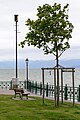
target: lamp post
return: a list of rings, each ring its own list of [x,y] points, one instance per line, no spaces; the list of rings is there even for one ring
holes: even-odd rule
[[[29,61],[27,57],[25,61],[26,63],[26,82],[27,84],[26,87],[28,91],[28,63]]]
[[[17,25],[18,19],[18,15],[14,15],[14,20],[16,23],[16,79],[18,77],[18,73],[17,66]]]

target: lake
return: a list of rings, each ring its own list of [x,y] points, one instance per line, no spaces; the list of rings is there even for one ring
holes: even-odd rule
[[[12,78],[15,78],[15,69],[0,69],[0,81],[5,81],[3,80],[8,81],[12,80]],[[41,69],[29,69],[29,79],[33,81],[38,81],[38,82],[42,81],[42,74],[40,73],[42,73]],[[45,70],[45,83],[47,83],[47,82],[51,84],[54,84],[54,79],[53,81],[54,76],[53,78],[54,74],[52,70]],[[72,80],[71,79],[72,77],[70,72],[68,73],[67,71],[66,74],[65,72],[63,76],[64,80],[64,85],[67,84],[71,86],[72,86]],[[18,77],[20,81],[22,81],[26,80],[26,73],[25,69],[19,69],[18,72]],[[79,86],[80,84],[80,69],[75,69],[75,86]]]

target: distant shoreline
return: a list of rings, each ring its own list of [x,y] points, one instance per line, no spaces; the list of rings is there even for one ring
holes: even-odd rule
[[[48,67],[50,68],[51,66],[51,68],[55,66],[55,60],[38,60],[32,61],[34,60],[29,60],[29,61],[28,65],[30,69],[38,68],[39,69],[43,67],[49,68]],[[59,64],[64,67],[69,67],[80,68],[80,59],[72,59],[68,60],[61,60],[60,59]],[[16,68],[15,65],[15,61],[0,61],[0,69],[15,69]],[[23,60],[19,60],[18,63],[18,68],[21,69],[25,69],[26,67],[25,61]]]

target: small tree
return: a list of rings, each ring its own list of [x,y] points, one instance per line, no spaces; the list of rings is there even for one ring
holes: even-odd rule
[[[37,10],[38,10],[37,17],[38,17],[37,20],[32,20],[28,19],[26,22],[26,25],[29,26],[29,32],[27,33],[24,41],[20,43],[20,44],[23,48],[26,42],[29,46],[32,45],[33,45],[39,48],[43,48],[44,53],[47,54],[52,54],[56,56],[56,67],[60,66],[59,65],[58,61],[59,61],[58,59],[64,51],[70,47],[69,42],[69,38],[73,37],[71,35],[73,28],[73,27],[72,23],[69,22],[68,17],[68,6],[70,5],[66,4],[62,9],[61,4],[59,4],[55,3],[53,6],[46,4],[41,7],[40,5]],[[59,106],[59,71],[57,68],[57,106]]]
[[[70,5],[66,4],[62,9],[61,4],[58,4],[56,3],[52,6],[48,4],[43,5],[42,7],[40,6],[38,7],[37,20],[32,20],[28,19],[26,22],[26,25],[29,26],[29,31],[26,35],[25,40],[20,43],[20,44],[23,48],[26,42],[28,45],[28,46],[32,45],[37,47],[39,48],[43,48],[44,53],[47,54],[52,54],[56,56],[56,67],[58,67],[59,66],[58,61],[59,61],[58,59],[64,51],[70,47],[69,42],[69,38],[73,37],[71,35],[73,29],[73,25],[68,20],[68,6]]]

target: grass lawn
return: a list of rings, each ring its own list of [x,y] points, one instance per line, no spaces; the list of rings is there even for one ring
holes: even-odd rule
[[[42,104],[42,99],[37,97],[32,97],[35,99],[33,100],[13,100],[12,97],[14,96],[8,95],[0,95],[0,120],[80,120],[80,106],[79,104],[75,104],[74,108],[72,104],[73,103],[64,103],[62,106],[60,102],[60,106],[59,108],[55,108],[54,106],[54,102],[51,100],[45,100],[45,105]]]

